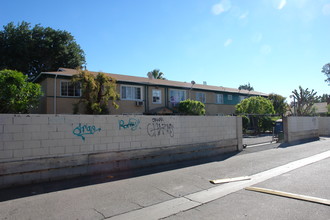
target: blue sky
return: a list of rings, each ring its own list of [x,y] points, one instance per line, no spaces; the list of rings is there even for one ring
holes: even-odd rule
[[[164,72],[166,79],[189,82],[193,80],[201,84],[205,81],[210,85],[238,88],[239,85],[249,83],[258,91],[268,93],[277,93],[287,97],[300,85],[304,88],[314,89],[320,95],[330,92],[330,87],[324,82],[325,76],[321,71],[323,65],[330,62],[330,0],[190,0],[96,0],[92,1],[82,0],[60,0],[54,1],[40,0],[2,1],[0,9],[0,27],[12,21],[15,23],[23,21],[68,31],[72,34],[85,52],[88,70],[147,77],[147,72],[157,68]]]

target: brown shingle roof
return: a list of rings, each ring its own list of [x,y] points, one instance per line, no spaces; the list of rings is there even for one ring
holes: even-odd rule
[[[236,93],[244,95],[253,95],[268,96],[268,94],[255,91],[242,90],[231,88],[215,86],[199,84],[192,85],[191,83],[181,82],[169,80],[154,79],[150,79],[146,77],[142,77],[123,75],[119,74],[105,73],[107,74],[115,79],[120,82],[128,82],[141,84],[146,85],[164,86],[182,88],[190,89],[191,87],[194,89],[207,90],[217,92],[225,92]],[[59,70],[55,72],[42,72],[40,75],[42,74],[66,76],[72,76],[78,73],[78,71],[74,69],[63,68],[59,68]],[[98,73],[96,72],[90,71],[91,73],[96,74]]]

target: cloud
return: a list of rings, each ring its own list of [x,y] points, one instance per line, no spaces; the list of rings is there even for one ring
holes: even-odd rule
[[[244,19],[248,17],[249,13],[248,11],[244,13],[239,16],[239,19]]]
[[[325,15],[330,15],[330,4],[325,4],[322,9],[322,13]]]
[[[287,2],[287,0],[274,0],[270,1],[272,2],[274,8],[280,10],[281,10],[286,6]],[[269,2],[269,0],[265,0],[265,2]]]
[[[221,2],[212,6],[212,12],[214,15],[218,15],[229,10],[230,10],[231,6],[231,4],[230,0],[222,0]]]
[[[230,38],[226,40],[224,44],[224,47],[228,47],[231,43],[232,45],[233,40]]]
[[[286,0],[280,0],[278,5],[277,8],[278,10],[282,10],[286,5],[287,4]]]

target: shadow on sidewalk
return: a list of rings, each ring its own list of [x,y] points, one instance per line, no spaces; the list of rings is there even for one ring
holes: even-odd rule
[[[39,183],[31,184],[30,185],[18,186],[10,188],[0,189],[0,202],[21,198],[26,197],[48,193],[82,187],[115,181],[147,175],[157,173],[193,166],[199,165],[207,163],[214,162],[223,161],[238,154],[240,152],[231,152],[233,153],[228,153],[211,157],[204,158],[179,162],[171,164],[160,165],[123,171],[119,172],[105,173],[97,175],[89,176],[84,176],[56,181]]]

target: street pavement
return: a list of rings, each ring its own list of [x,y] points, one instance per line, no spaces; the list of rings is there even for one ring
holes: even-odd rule
[[[321,140],[297,145],[276,144],[258,145],[254,147],[249,147],[237,154],[230,154],[212,158],[131,171],[124,173],[109,173],[101,176],[85,177],[70,180],[39,184],[11,189],[0,190],[0,219],[330,219],[330,206],[287,198],[245,190],[245,187],[254,186],[277,190],[330,200],[330,139],[322,138]],[[251,176],[250,180],[215,185],[210,183],[210,180],[226,178],[240,177],[241,176]]]
[[[249,146],[259,144],[269,143],[276,142],[273,139],[273,135],[271,134],[263,134],[255,136],[250,136],[244,135],[243,138],[242,143],[245,145]]]

